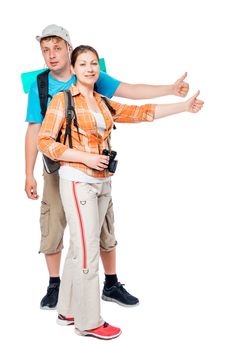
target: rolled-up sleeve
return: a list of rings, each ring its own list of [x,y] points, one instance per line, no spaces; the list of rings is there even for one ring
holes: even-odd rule
[[[65,121],[64,102],[64,97],[62,92],[54,96],[50,103],[45,117],[42,124],[41,129],[38,136],[38,149],[43,153],[50,158],[54,160],[58,160],[61,156],[68,148],[68,146],[56,141],[59,133],[62,128]]]
[[[155,113],[156,105],[154,104],[147,104],[139,106],[134,105],[130,105],[120,104],[114,101],[110,100],[109,101],[110,105],[114,108],[115,112],[116,112],[113,118],[115,122],[131,123],[138,122],[149,122],[153,121],[155,117]]]

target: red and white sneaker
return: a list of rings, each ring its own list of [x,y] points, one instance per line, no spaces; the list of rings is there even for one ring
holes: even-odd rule
[[[64,316],[60,314],[59,314],[57,318],[57,321],[56,321],[58,325],[65,326],[74,325],[74,318],[69,318]]]
[[[106,321],[103,325],[97,328],[89,330],[81,331],[76,328],[75,327],[75,332],[79,335],[86,336],[90,336],[95,337],[101,339],[112,339],[117,337],[122,333],[120,328],[119,328],[109,325]]]

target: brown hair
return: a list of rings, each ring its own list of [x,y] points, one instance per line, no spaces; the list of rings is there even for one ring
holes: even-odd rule
[[[96,56],[99,61],[99,56],[97,52],[93,47],[86,45],[81,45],[77,47],[73,50],[73,51],[71,55],[71,64],[74,68],[77,59],[79,55],[85,52],[91,51],[92,52],[93,52]]]

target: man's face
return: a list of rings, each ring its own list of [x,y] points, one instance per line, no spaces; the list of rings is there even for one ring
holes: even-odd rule
[[[77,57],[75,65],[73,69],[73,71],[76,76],[78,81],[84,85],[93,86],[98,79],[100,73],[100,69],[99,62],[97,57],[93,52],[89,51],[82,53]]]
[[[67,68],[68,67],[70,63],[69,52],[69,48],[67,44],[63,39],[56,38],[52,38],[50,39],[41,41],[41,48],[43,57],[48,68],[52,71],[53,71],[57,72]]]

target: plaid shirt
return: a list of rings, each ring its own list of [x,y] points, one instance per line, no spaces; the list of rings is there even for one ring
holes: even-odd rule
[[[153,121],[155,113],[155,105],[151,104],[147,104],[142,106],[133,106],[121,104],[108,99],[109,104],[114,108],[116,114],[112,115],[105,103],[102,99],[100,94],[94,92],[94,96],[105,121],[106,129],[102,137],[98,132],[95,118],[88,107],[85,99],[76,86],[72,85],[70,89],[73,99],[79,127],[79,136],[75,126],[71,123],[71,132],[73,148],[80,151],[97,154],[102,154],[103,149],[108,148],[107,141],[112,129],[114,122],[120,122],[131,123],[145,121]],[[38,138],[38,149],[53,160],[57,160],[69,148],[68,141],[68,136],[65,145],[63,145],[66,125],[65,108],[65,101],[63,91],[54,96],[48,107]],[[107,170],[99,171],[92,169],[81,163],[60,161],[61,165],[68,165],[79,169],[94,177],[101,178],[112,175]],[[61,133],[60,142],[55,142],[61,129]]]

